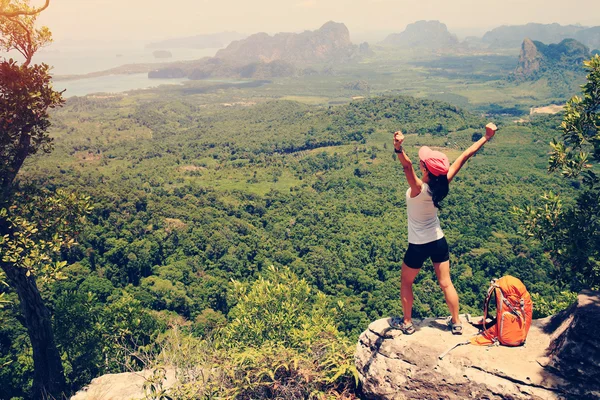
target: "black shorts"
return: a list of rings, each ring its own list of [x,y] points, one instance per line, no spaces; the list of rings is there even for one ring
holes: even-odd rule
[[[449,260],[449,249],[445,237],[442,238],[435,241],[423,244],[411,244],[410,242],[404,257],[404,262],[409,268],[420,269],[427,258],[430,258],[433,263],[441,263]]]

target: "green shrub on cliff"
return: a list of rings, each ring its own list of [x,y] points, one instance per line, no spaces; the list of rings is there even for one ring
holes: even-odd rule
[[[286,269],[279,270],[271,266],[265,276],[250,284],[235,282],[231,295],[238,299],[230,314],[231,321],[211,340],[203,340],[181,333],[176,327],[166,334],[162,343],[163,351],[157,359],[158,363],[175,365],[179,373],[179,383],[168,395],[178,399],[221,398],[251,399],[262,398],[296,399],[301,398],[351,398],[358,383],[358,377],[353,360],[354,343],[339,332],[333,318],[341,304],[332,307],[332,302],[326,295],[311,288],[307,282]]]

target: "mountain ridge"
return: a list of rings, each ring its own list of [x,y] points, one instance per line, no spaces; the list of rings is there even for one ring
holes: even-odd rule
[[[278,60],[299,64],[309,64],[319,62],[347,62],[356,57],[359,48],[350,41],[350,33],[345,24],[328,21],[318,29],[314,31],[305,31],[301,33],[290,33],[282,32],[271,36],[263,32],[254,34],[243,40],[235,41],[224,49],[218,51],[215,57],[225,60],[247,62],[270,62]]]
[[[400,33],[393,33],[387,36],[380,44],[402,47],[416,47],[434,49],[457,46],[459,42],[456,36],[448,31],[447,25],[437,20],[425,21],[427,20],[420,20],[408,25],[404,31]]]
[[[342,23],[330,21],[314,31],[305,31],[301,33],[279,33],[271,36],[264,32],[255,34],[245,39],[232,42],[224,49],[219,50],[215,57],[202,59],[195,62],[175,64],[149,72],[149,78],[189,77],[191,79],[205,79],[213,77],[244,78],[266,79],[276,77],[286,77],[306,74],[308,66],[318,64],[348,63],[370,53],[369,44],[354,45],[350,40],[350,34],[348,28]]]
[[[576,39],[589,47],[596,47],[591,43],[587,43],[587,35],[591,33],[595,33],[594,28],[590,28],[578,25],[561,25],[557,23],[548,24],[534,23],[528,23],[524,25],[503,25],[495,28],[485,33],[482,38],[482,42],[488,45],[492,48],[512,48],[520,46],[524,38],[528,38],[546,43],[558,43],[565,39]]]

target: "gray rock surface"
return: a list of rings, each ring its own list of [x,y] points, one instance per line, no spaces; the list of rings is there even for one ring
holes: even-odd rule
[[[543,363],[546,368],[551,369],[562,376],[567,380],[569,391],[576,392],[578,388],[587,387],[596,399],[600,398],[600,293],[591,291],[583,291],[578,297],[578,302],[566,310],[554,316],[544,330],[551,335],[552,340],[548,352],[547,362]]]
[[[543,60],[543,55],[538,50],[536,46],[533,41],[528,38],[525,38],[522,44],[521,50],[519,58],[518,65],[515,71],[515,75],[529,77],[536,73],[540,70]]]
[[[114,374],[107,374],[94,379],[90,384],[75,394],[70,400],[129,400],[146,399],[143,387],[145,381],[153,376],[153,371],[149,370],[144,370],[139,372],[134,372]],[[174,369],[166,368],[165,379],[162,384],[163,389],[167,389],[174,385],[176,381],[176,373]]]
[[[388,318],[373,322],[359,338],[355,355],[355,360],[365,397],[372,399],[555,399],[571,398],[586,399],[600,398],[600,359],[598,355],[600,340],[596,334],[600,327],[600,293],[585,292],[580,295],[578,302],[568,310],[554,317],[533,321],[525,346],[512,348],[503,346],[483,347],[469,344],[457,347],[440,360],[439,356],[456,344],[467,341],[477,333],[476,329],[463,321],[465,331],[463,336],[453,336],[442,319],[426,319],[418,323],[416,334],[404,335],[396,330],[390,330]]]
[[[578,73],[583,73],[582,62],[590,57],[590,51],[585,45],[573,39],[566,39],[557,44],[546,44],[526,38],[522,45],[518,64],[513,74],[514,77],[519,79],[539,79],[545,71],[572,71]]]

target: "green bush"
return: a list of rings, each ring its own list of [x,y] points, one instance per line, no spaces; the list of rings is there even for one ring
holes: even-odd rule
[[[534,319],[546,317],[557,313],[564,310],[577,301],[577,293],[568,291],[564,291],[550,300],[549,300],[536,293],[531,294],[534,305],[533,316]]]
[[[231,398],[242,399],[272,398],[285,399],[314,398],[353,398],[358,382],[358,376],[353,359],[354,344],[338,331],[333,318],[341,304],[333,308],[327,296],[311,289],[307,282],[286,269],[280,270],[270,267],[266,276],[249,285],[235,282],[231,295],[239,300],[230,313],[231,321],[211,339],[200,339],[181,333],[176,326],[161,339],[162,352],[156,360],[158,365],[172,364],[179,373],[178,385],[168,393],[172,398],[185,399]]]

